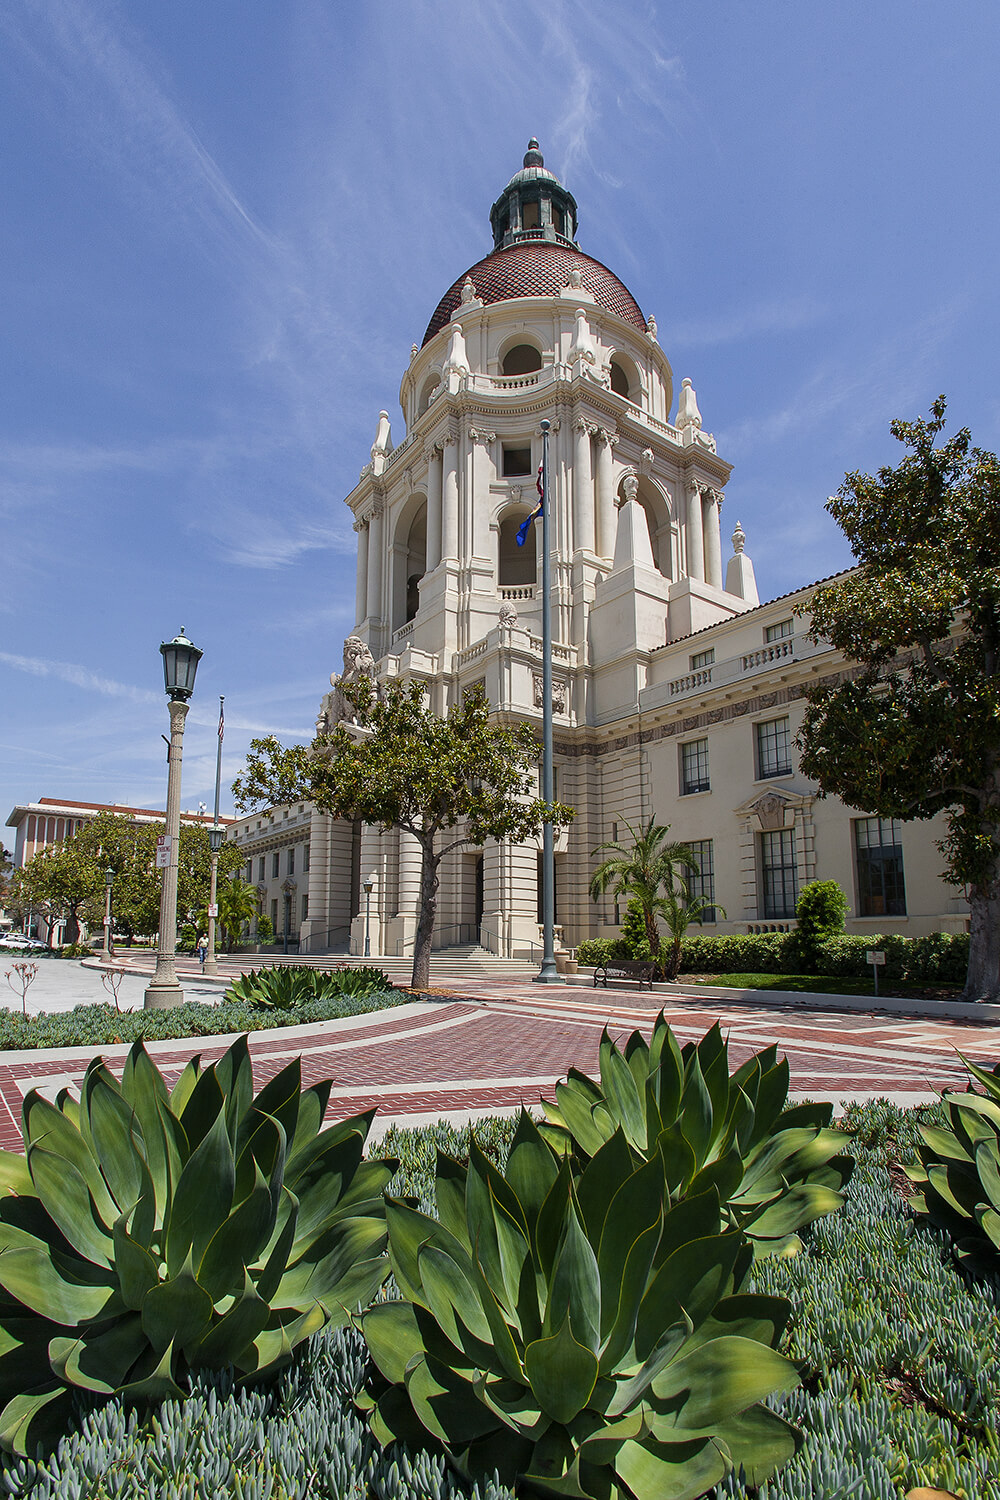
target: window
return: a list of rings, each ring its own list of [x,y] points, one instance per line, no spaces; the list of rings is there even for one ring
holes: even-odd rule
[[[252,881],[252,860],[247,860],[245,866],[245,879],[248,884]]]
[[[552,218],[553,226],[557,234],[564,235],[565,229],[565,224],[564,215],[562,209],[555,205],[552,205]]]
[[[540,227],[540,201],[523,202],[521,216],[523,229],[536,229]]]
[[[530,446],[513,446],[503,445],[503,477],[517,477],[528,476],[532,473],[531,450]]]
[[[301,899],[301,920],[304,921],[308,918],[308,895],[304,894]]]
[[[292,876],[295,871],[295,849],[293,845],[288,851],[287,862],[287,872],[288,876]]]
[[[535,372],[542,368],[542,358],[540,353],[534,346],[526,344],[519,344],[508,351],[502,360],[501,373],[505,377],[518,376]]]
[[[278,851],[275,851],[272,855],[272,878],[278,878],[280,874],[280,855]]]
[[[793,622],[790,618],[765,627],[764,638],[766,644],[792,637],[794,630]]]
[[[620,364],[612,360],[610,366],[610,383],[612,391],[626,399],[629,399],[629,384],[627,376]]]
[[[690,670],[695,671],[707,668],[714,664],[715,657],[713,647],[690,656]]]
[[[310,846],[308,843],[304,845],[303,854],[303,872],[308,873],[310,869]]]
[[[258,862],[258,881],[262,883],[265,879],[265,857],[260,855]]]
[[[278,914],[278,904],[275,898],[271,903],[271,919],[272,927],[276,933],[277,930]]]
[[[688,841],[688,846],[694,856],[697,868],[684,867],[680,873],[686,884],[691,899],[700,898],[713,903],[715,894],[714,879],[714,857],[712,840]],[[713,923],[717,922],[717,914],[713,906],[707,906],[693,920],[700,924]]]
[[[792,770],[789,720],[786,716],[778,719],[760,722],[756,726],[757,756],[757,778],[762,779],[787,774]]]
[[[681,765],[681,795],[710,791],[708,742],[707,737],[680,745]]]
[[[896,820],[874,817],[854,820],[858,893],[858,914],[863,917],[882,916],[905,916],[906,910],[900,826]]]
[[[794,918],[798,891],[793,829],[760,833],[761,876],[763,919]]]

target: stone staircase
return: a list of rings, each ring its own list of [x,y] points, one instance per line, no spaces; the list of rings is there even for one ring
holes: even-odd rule
[[[539,963],[523,959],[506,959],[497,957],[478,945],[468,945],[461,948],[451,948],[432,952],[430,966],[430,982],[433,987],[449,987],[467,979],[531,979],[538,971]],[[264,958],[268,965],[299,965],[322,969],[343,965],[355,967],[367,964],[380,968],[394,984],[408,984],[412,976],[412,956],[397,957],[373,954],[370,958],[337,954],[298,956],[290,954]]]

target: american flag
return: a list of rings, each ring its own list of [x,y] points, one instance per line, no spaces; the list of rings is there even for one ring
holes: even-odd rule
[[[536,485],[539,496],[539,501],[522,523],[516,535],[517,546],[523,546],[533,523],[543,513],[544,503],[543,474],[543,464],[539,463]]]
[[[224,711],[223,706],[224,700],[220,695],[220,714],[218,728],[218,737],[221,742],[224,737]]]

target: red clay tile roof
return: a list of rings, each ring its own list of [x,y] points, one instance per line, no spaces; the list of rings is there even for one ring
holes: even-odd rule
[[[557,294],[568,284],[570,270],[579,269],[583,287],[593,295],[598,306],[644,331],[646,320],[633,296],[613,272],[596,260],[567,245],[539,239],[519,242],[494,252],[462,274],[443,297],[430,321],[422,342],[425,346],[447,322],[460,301],[462,286],[467,277],[471,277],[478,298],[487,304],[524,296],[549,296]]]

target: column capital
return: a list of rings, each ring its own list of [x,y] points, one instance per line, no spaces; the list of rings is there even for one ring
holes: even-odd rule
[[[689,478],[687,482],[687,492],[693,497],[701,494],[703,487],[702,483],[696,479]]]
[[[428,464],[441,456],[442,448],[440,441],[436,440],[429,443],[424,447],[423,454],[424,459]]]
[[[441,435],[438,441],[437,445],[443,449],[457,444],[457,434],[451,430]]]
[[[617,433],[605,427],[598,427],[594,429],[594,434],[600,444],[605,445],[609,448],[616,446],[619,442],[619,438]]]
[[[353,531],[359,534],[367,529],[368,523],[367,518],[359,518],[353,522]]]
[[[486,446],[492,443],[496,440],[496,432],[488,431],[474,427],[469,427],[468,432],[468,436],[474,443]]]
[[[384,498],[381,496],[377,496],[373,499],[368,519],[381,519],[384,512],[385,506]]]
[[[706,491],[707,497],[721,510],[724,499],[724,495],[722,491],[715,489],[710,489]]]

